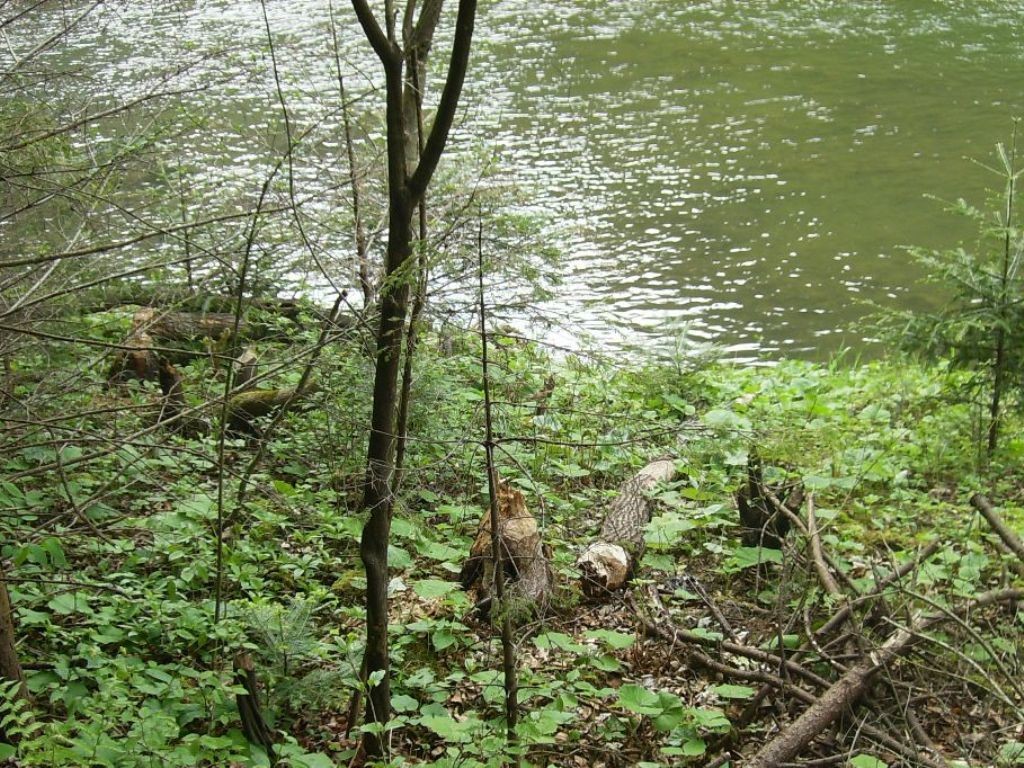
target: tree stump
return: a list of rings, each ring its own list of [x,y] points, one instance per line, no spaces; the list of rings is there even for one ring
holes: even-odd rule
[[[553,583],[553,575],[550,565],[550,549],[543,543],[536,520],[527,509],[523,494],[504,480],[498,483],[500,560],[505,574],[506,599],[518,600],[531,606],[541,606],[547,602]],[[460,581],[464,589],[475,591],[483,613],[487,613],[494,596],[494,567],[492,549],[490,511],[486,509],[478,526],[478,533],[460,575]]]
[[[794,513],[802,506],[804,495],[803,485],[798,481],[787,481],[770,485],[765,482],[762,461],[756,451],[751,450],[748,456],[747,481],[735,495],[742,528],[741,539],[744,546],[781,549],[783,540],[791,528],[790,520],[776,506],[781,503]]]
[[[113,361],[107,377],[107,386],[110,387],[134,380],[139,381],[154,381],[158,380],[159,362],[157,354],[153,349],[154,343],[152,337],[139,329],[135,329],[130,336],[126,339],[125,344],[129,349],[120,350]]]
[[[675,463],[669,459],[660,459],[650,463],[622,485],[609,507],[598,540],[589,545],[578,558],[576,564],[581,569],[583,591],[589,597],[596,597],[622,588],[632,575],[644,552],[645,546],[644,536],[655,505],[648,495],[658,484],[670,481],[675,475]]]

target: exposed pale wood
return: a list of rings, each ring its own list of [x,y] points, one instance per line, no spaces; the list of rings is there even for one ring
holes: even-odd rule
[[[234,360],[237,368],[233,381],[236,391],[245,391],[252,388],[252,381],[257,376],[258,370],[258,357],[255,351],[252,347],[248,347]]]
[[[643,556],[645,545],[644,536],[653,511],[653,502],[648,495],[658,484],[670,481],[675,475],[674,460],[660,459],[650,463],[622,485],[608,508],[598,540],[587,547],[576,560],[581,572],[583,592],[592,598],[622,588],[631,576],[637,564]]]
[[[124,383],[132,380],[141,381],[154,381],[158,380],[159,363],[158,356],[154,350],[154,341],[146,332],[137,330],[126,339],[125,345],[132,348],[119,351],[112,364],[107,377],[107,385],[111,386]]]
[[[523,599],[534,605],[546,604],[552,588],[553,575],[550,565],[550,550],[544,545],[537,522],[527,508],[523,494],[504,480],[497,485],[498,507],[499,544],[507,594],[511,597]],[[478,527],[478,533],[459,577],[464,589],[477,591],[478,603],[486,609],[493,597],[492,588],[494,581],[494,558],[492,553],[491,522],[489,512],[485,511]]]

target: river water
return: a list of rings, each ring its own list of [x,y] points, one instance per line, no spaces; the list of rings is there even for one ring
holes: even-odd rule
[[[965,222],[943,211],[942,199],[982,203],[998,180],[970,159],[991,162],[995,143],[1009,140],[1012,118],[1024,113],[1024,3],[951,0],[684,2],[680,0],[483,0],[458,147],[496,151],[504,179],[519,188],[525,206],[559,225],[552,237],[562,244],[564,283],[551,307],[564,321],[554,337],[570,343],[587,333],[608,344],[656,347],[685,328],[691,338],[716,342],[735,357],[825,356],[842,344],[861,345],[864,333],[850,327],[873,302],[886,306],[931,308],[939,298],[916,283],[921,273],[901,246],[951,247],[972,234]],[[262,6],[257,2],[198,1],[111,4],[54,56],[86,66],[96,82],[128,92],[140,77],[195,58],[197,51],[226,51],[191,71],[208,87],[178,121],[203,121],[176,149],[179,164],[201,170],[189,183],[217,191],[253,183],[281,124],[268,62]],[[319,160],[342,166],[326,0],[270,0],[266,6],[289,102],[297,127],[320,126]],[[346,72],[358,84],[374,83],[376,68],[345,1],[336,0]],[[342,182],[310,167],[298,173],[305,186]],[[439,43],[435,70],[446,53]]]

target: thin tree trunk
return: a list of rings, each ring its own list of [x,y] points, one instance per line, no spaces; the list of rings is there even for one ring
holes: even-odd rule
[[[1006,204],[1004,226],[1004,245],[1001,274],[999,313],[1000,324],[996,329],[996,344],[993,364],[994,368],[993,390],[989,413],[989,424],[987,450],[990,456],[997,449],[1001,417],[1001,399],[1005,387],[1006,367],[1006,327],[1009,321],[1007,310],[1009,303],[1009,273],[1011,254],[1011,238],[1015,183],[1016,125],[1015,123],[1007,170],[1008,177],[1006,193]]]
[[[0,561],[0,678],[21,683],[20,692],[21,696],[27,696],[22,669],[17,655],[15,631],[12,607],[6,581],[6,574]]]
[[[478,266],[482,380],[485,415],[485,447],[489,500],[489,516],[491,536],[491,559],[493,564],[493,592],[501,614],[501,639],[505,698],[506,736],[509,746],[515,745],[517,738],[516,730],[518,719],[518,684],[515,645],[510,611],[505,603],[505,573],[501,558],[502,530],[499,525],[500,511],[497,475],[494,457],[494,446],[492,416],[492,405],[489,381],[489,368],[483,269],[482,238],[482,224],[478,236]],[[520,762],[517,756],[515,763],[518,767]]]
[[[370,434],[367,455],[367,473],[362,507],[370,513],[361,536],[360,552],[367,579],[366,609],[367,635],[365,658],[368,679],[381,672],[380,679],[370,688],[367,698],[367,724],[383,727],[390,717],[390,665],[388,635],[388,548],[393,505],[392,484],[401,346],[407,311],[409,287],[401,272],[411,254],[412,233],[411,228],[412,207],[408,191],[402,110],[402,57],[392,55],[383,59],[386,76],[389,191],[389,226],[384,285],[380,295],[380,323],[378,331]],[[375,758],[385,754],[384,733],[371,731],[366,734],[366,752]]]
[[[365,656],[368,681],[374,681],[367,695],[367,717],[366,750],[371,759],[386,755],[385,726],[390,716],[388,628],[388,548],[393,505],[397,407],[399,400],[399,374],[402,358],[402,337],[408,313],[409,279],[407,267],[412,251],[412,220],[416,206],[428,187],[446,145],[466,75],[476,13],[476,0],[460,0],[449,68],[436,115],[418,163],[410,170],[406,146],[409,129],[404,112],[405,63],[408,52],[403,51],[396,35],[392,4],[387,4],[385,25],[382,29],[367,0],[351,0],[357,19],[383,66],[385,75],[389,221],[384,280],[380,296],[380,322],[377,341],[370,437],[367,452],[367,470],[362,507],[370,514],[361,537],[360,552],[367,579],[366,609],[367,637]],[[427,0],[419,17],[424,21],[428,9],[434,9],[433,0]],[[410,22],[416,3],[408,3],[406,17]]]

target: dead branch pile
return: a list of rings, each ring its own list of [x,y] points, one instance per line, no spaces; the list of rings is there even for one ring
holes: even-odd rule
[[[888,765],[946,767],[950,759],[976,756],[990,762],[1000,744],[1022,739],[1024,732],[1024,665],[1019,638],[1024,585],[1005,583],[971,594],[959,589],[936,590],[933,578],[921,578],[955,543],[936,539],[898,566],[876,567],[873,580],[854,580],[836,567],[837,560],[828,552],[816,514],[813,494],[807,494],[805,515],[759,493],[765,509],[784,515],[801,536],[786,552],[804,583],[787,586],[798,608],[780,602],[774,622],[738,629],[747,609],[717,605],[705,590],[694,588],[719,626],[719,633],[691,629],[693,617],[666,607],[653,585],[628,598],[647,637],[683,650],[690,667],[722,681],[754,683],[759,689],[733,721],[734,729],[710,745],[704,765],[767,768],[794,763],[843,765],[855,753],[871,755]],[[971,500],[999,538],[1011,567],[1019,563],[1018,537],[983,496]],[[994,733],[992,744],[979,744],[973,733]]]

